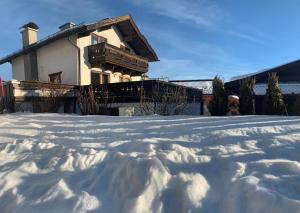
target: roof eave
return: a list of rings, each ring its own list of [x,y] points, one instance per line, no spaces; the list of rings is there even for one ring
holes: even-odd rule
[[[120,22],[129,21],[134,30],[138,37],[149,51],[149,53],[146,57],[148,58],[150,62],[157,61],[159,61],[157,55],[147,40],[142,34],[134,22],[131,16],[130,15],[126,15],[124,16],[120,16],[115,18],[105,19],[97,22],[93,24],[79,26],[75,28],[68,30],[64,32],[58,32],[58,34],[54,34],[38,42],[20,50],[9,55],[3,58],[0,58],[0,65],[5,63],[10,62],[15,58],[35,50],[39,48],[40,47],[59,39],[73,35],[77,33],[88,32],[94,31],[94,30],[120,23]]]
[[[0,65],[5,63],[10,62],[14,59],[22,55],[26,54],[39,48],[47,44],[52,42],[81,32],[86,30],[86,26],[84,25],[82,25],[82,26],[62,32],[58,32],[58,34],[51,35],[48,37],[39,41],[36,43],[32,44],[9,55],[0,59]]]

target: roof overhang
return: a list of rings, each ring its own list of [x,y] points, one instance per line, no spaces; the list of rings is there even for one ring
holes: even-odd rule
[[[110,19],[105,19],[96,23],[90,25],[86,28],[90,31],[107,29],[107,28],[112,26],[116,26],[118,30],[121,34],[123,38],[134,50],[137,54],[146,58],[150,61],[158,61],[158,58],[155,52],[147,40],[140,31],[137,26],[133,20],[131,16],[127,15],[123,16],[122,16]]]

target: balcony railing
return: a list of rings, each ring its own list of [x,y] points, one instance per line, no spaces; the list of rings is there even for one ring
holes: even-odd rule
[[[128,52],[112,45],[102,42],[88,47],[88,51],[89,61],[92,67],[96,67],[102,65],[108,64],[134,71],[143,72],[143,73],[148,71],[148,61],[147,59],[140,56],[135,55]]]

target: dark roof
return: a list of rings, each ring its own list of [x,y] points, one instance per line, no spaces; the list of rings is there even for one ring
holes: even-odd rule
[[[242,76],[236,79],[226,82],[225,85],[226,88],[231,89],[237,90],[242,80],[247,79],[245,78],[255,77],[256,81],[256,83],[265,83],[267,82],[269,73],[276,72],[279,77],[279,82],[300,82],[300,59],[281,65],[268,69],[258,72]]]
[[[114,25],[116,26],[129,45],[134,49],[137,54],[142,56],[148,58],[149,61],[158,61],[158,57],[153,49],[146,39],[139,30],[133,20],[131,16],[125,15],[126,16],[115,17],[117,18],[104,19],[94,23],[90,24],[82,24],[72,28],[60,31],[41,40],[35,43],[15,52],[4,57],[0,59],[0,64],[8,62],[17,57],[30,52],[48,44],[57,40],[76,34],[86,35],[91,32],[98,29],[106,29]]]

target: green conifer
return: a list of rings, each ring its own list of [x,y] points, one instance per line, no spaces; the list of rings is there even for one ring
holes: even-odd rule
[[[264,106],[265,114],[270,115],[284,115],[286,114],[286,110],[283,98],[278,83],[278,77],[276,73],[270,73],[268,79],[268,87],[265,95],[264,102]]]
[[[254,90],[255,82],[255,78],[248,78],[244,80],[241,83],[239,90],[239,97],[240,103],[239,108],[240,114],[245,115],[251,115],[255,114],[255,97]]]
[[[224,84],[223,80],[221,80],[219,76],[216,76],[213,81],[213,98],[209,105],[209,110],[212,116],[221,116],[226,115],[227,111],[228,111],[227,100],[227,96],[224,88]]]

